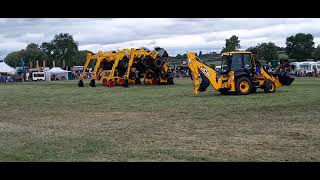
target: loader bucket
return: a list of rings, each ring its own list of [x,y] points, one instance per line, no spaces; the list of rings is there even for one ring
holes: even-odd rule
[[[200,92],[202,92],[206,91],[207,88],[210,84],[210,82],[208,78],[202,73],[200,73],[200,75],[202,79],[199,89]]]
[[[294,80],[294,77],[288,72],[280,72],[274,75],[277,76],[279,80],[280,83],[286,86],[287,86],[291,85]]]

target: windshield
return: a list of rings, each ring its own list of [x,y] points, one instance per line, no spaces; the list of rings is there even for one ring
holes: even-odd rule
[[[233,55],[232,68],[234,70],[238,70],[242,68],[242,60],[241,56],[243,55],[239,54],[235,54]]]
[[[224,55],[222,56],[222,60],[221,69],[226,70],[242,70],[243,68],[247,69],[251,69],[252,68],[251,59],[251,54],[242,54],[238,53],[240,54]]]

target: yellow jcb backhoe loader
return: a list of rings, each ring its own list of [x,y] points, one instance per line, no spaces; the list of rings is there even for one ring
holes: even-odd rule
[[[194,52],[187,52],[188,62],[188,66],[191,72],[194,85],[194,93],[196,96],[200,92],[206,91],[206,88],[211,84],[214,90],[218,91],[222,94],[226,94],[233,93],[239,95],[245,95],[256,92],[257,88],[262,88],[265,93],[274,93],[276,88],[280,88],[284,85],[288,86],[295,80],[290,74],[285,72],[281,72],[276,74],[272,74],[266,71],[260,63],[256,60],[251,52],[245,51],[236,51],[234,52],[226,52],[222,54],[222,61],[221,68],[220,72],[216,71],[207,64],[198,58]],[[199,75],[202,79],[201,83],[200,85]]]
[[[99,51],[96,55],[89,51],[87,54],[86,61],[84,65],[83,71],[77,86],[84,87],[83,81],[85,74],[89,67],[90,63],[96,60],[90,83],[90,86],[95,87],[95,81],[102,79],[102,85],[109,87],[113,87],[116,85],[121,85],[127,88],[129,84],[141,84],[140,80],[143,76],[145,84],[173,84],[173,80],[172,73],[169,71],[168,64],[166,63],[168,56],[167,52],[162,48],[157,48],[153,51],[143,48],[138,49],[132,48],[109,52],[105,52]],[[144,75],[141,77],[142,73]]]
[[[113,62],[111,61],[115,61],[116,57],[116,53],[115,51],[111,52],[104,52],[100,51],[96,54],[91,53],[93,52],[88,52],[86,58],[85,65],[84,63],[83,71],[80,77],[78,84],[79,87],[84,87],[83,81],[87,70],[88,70],[90,63],[96,60],[90,83],[90,86],[95,87],[95,79],[100,80],[103,75],[103,73],[104,67],[101,67],[101,64],[109,64]]]
[[[124,76],[128,67],[128,61],[130,57],[131,50],[129,49],[125,49],[121,50],[118,50],[115,54],[115,59],[110,70],[105,71],[102,76],[102,84],[105,86],[109,87],[113,87],[116,85],[121,85],[126,86],[128,85],[124,84],[124,80],[123,76]]]
[[[158,47],[155,47],[154,51],[147,52],[151,54],[148,56],[144,56],[142,63],[143,68],[140,67],[141,63],[136,63],[139,68],[136,68],[144,74],[143,79],[144,77],[144,84],[150,85],[159,84],[174,84],[173,81],[173,75],[169,68],[167,61],[169,56],[167,52],[162,48]]]

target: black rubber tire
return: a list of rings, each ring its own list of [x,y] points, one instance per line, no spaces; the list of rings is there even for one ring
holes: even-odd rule
[[[247,77],[246,76],[243,76],[239,77],[236,81],[235,88],[237,96],[238,95],[246,95],[250,94],[251,90],[252,92],[252,86],[253,88],[251,80]],[[247,82],[249,86],[248,90],[244,92],[240,90],[240,83],[242,82],[245,81]]]
[[[125,87],[129,87],[129,83],[127,79],[125,81],[124,79],[122,86]]]
[[[230,94],[229,90],[227,89],[221,89],[218,91],[222,94],[220,95],[226,95]]]
[[[147,79],[151,79],[154,78],[154,73],[150,72],[148,72],[147,74],[146,72],[146,77]]]
[[[264,84],[264,92],[267,93],[274,93],[275,91],[275,86],[274,82],[270,81],[271,80],[266,80]],[[273,85],[273,89],[272,87]]]
[[[129,75],[129,79],[133,80],[137,78],[135,72],[130,72]]]
[[[121,68],[126,69],[128,66],[129,60],[128,59],[124,59],[119,62]]]
[[[94,79],[90,81],[90,86],[92,87],[96,87],[95,80]]]
[[[79,80],[78,83],[79,88],[80,87],[84,87],[84,84],[82,80]]]
[[[169,85],[174,85],[173,77],[171,77],[167,80],[168,84]]]
[[[162,77],[164,80],[168,80],[170,78],[170,74],[168,73],[164,73],[163,75],[162,73]]]
[[[251,93],[256,93],[257,89],[256,87],[252,87]]]
[[[162,62],[160,58],[156,58],[154,62],[155,66],[158,68],[160,68],[162,64]]]

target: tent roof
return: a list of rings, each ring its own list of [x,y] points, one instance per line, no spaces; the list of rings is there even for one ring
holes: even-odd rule
[[[15,74],[16,72],[16,70],[8,65],[3,61],[0,61],[0,73],[2,73]]]
[[[62,73],[70,72],[65,70],[64,70],[59,67],[54,67],[49,70],[45,72],[53,73],[57,73],[55,74]]]

